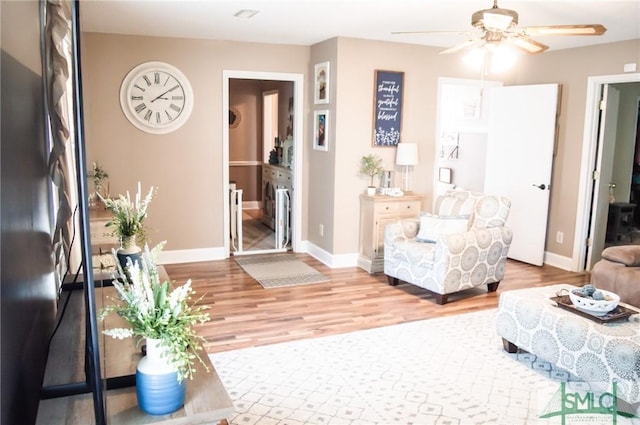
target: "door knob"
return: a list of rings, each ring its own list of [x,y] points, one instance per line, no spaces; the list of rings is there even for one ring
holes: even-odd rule
[[[538,185],[534,184],[532,186],[536,187],[541,190],[550,189],[550,185],[548,186],[544,185],[546,184],[542,184]]]

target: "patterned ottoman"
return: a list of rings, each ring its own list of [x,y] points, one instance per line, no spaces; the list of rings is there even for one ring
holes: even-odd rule
[[[503,338],[505,351],[514,352],[519,348],[535,355],[565,370],[586,382],[611,384],[614,380],[618,380],[618,393],[620,397],[630,403],[640,402],[640,312],[631,316],[626,320],[602,324],[558,307],[550,298],[555,296],[561,289],[571,289],[576,287],[568,284],[562,284],[544,287],[507,291],[500,294],[496,323],[497,334]]]

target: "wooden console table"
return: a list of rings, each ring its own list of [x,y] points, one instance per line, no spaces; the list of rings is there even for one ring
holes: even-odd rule
[[[383,271],[384,259],[384,226],[398,219],[413,218],[419,217],[423,195],[411,193],[398,197],[378,195],[372,196],[360,194],[360,242],[358,262],[358,266],[371,274]]]
[[[197,371],[194,375],[193,380],[186,380],[186,395],[184,407],[170,415],[160,416],[151,416],[144,413],[138,406],[135,387],[131,387],[107,391],[106,412],[109,424],[119,425],[140,424],[207,424],[216,423],[231,416],[233,412],[233,405],[209,358],[206,353],[202,351],[201,356],[209,368],[209,372],[196,360]],[[130,338],[121,340],[105,337],[101,343],[104,367],[103,375],[108,378],[135,375],[137,365],[142,356],[140,347],[136,347],[134,339]],[[105,287],[97,291],[96,301],[98,309],[102,308],[103,303],[109,303],[108,297],[116,297],[117,293],[114,287]],[[114,314],[110,314],[104,321],[104,328],[110,328],[126,326],[126,321]],[[102,292],[101,296],[98,291]]]
[[[209,372],[196,360],[197,370],[193,380],[187,380],[185,405],[171,415],[155,416],[147,415],[138,407],[135,386],[116,389],[107,389],[105,393],[106,418],[109,425],[159,424],[166,425],[189,425],[226,423],[226,419],[231,417],[234,411],[233,404],[207,354],[201,353],[203,359],[209,368]],[[82,305],[83,299],[81,291],[73,291],[67,295],[72,297],[58,332],[52,343],[45,376],[45,385],[50,385],[83,380],[84,350],[84,314]],[[92,394],[88,393],[78,395],[48,399],[40,402],[36,425],[60,424],[75,425],[87,425],[95,423]],[[123,382],[135,381],[136,366],[141,356],[141,349],[135,346],[135,340],[131,338],[119,340],[100,334],[100,350],[101,370],[103,379],[121,377]],[[95,289],[97,310],[109,301],[107,296],[117,296],[115,288],[108,286]],[[98,323],[99,329],[126,326],[126,321],[112,313],[103,323]],[[165,269],[161,266],[159,272],[166,275]]]

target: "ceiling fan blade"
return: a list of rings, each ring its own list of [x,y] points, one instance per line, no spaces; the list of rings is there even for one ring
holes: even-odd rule
[[[439,52],[439,54],[449,54],[458,52],[462,50],[483,45],[484,41],[480,39],[476,40],[469,40],[452,47]]]
[[[597,36],[602,35],[606,32],[606,28],[602,25],[598,24],[586,24],[584,25],[562,25],[540,26],[524,27],[520,29],[526,36],[540,36],[551,35],[555,36],[559,35],[576,36],[582,35],[587,36]]]
[[[506,42],[510,44],[524,52],[530,54],[540,53],[548,49],[548,46],[538,42],[534,40],[524,36],[518,36],[516,37],[510,37],[505,39]]]

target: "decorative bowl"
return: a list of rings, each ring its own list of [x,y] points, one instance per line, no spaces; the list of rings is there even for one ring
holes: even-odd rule
[[[569,293],[570,299],[575,307],[592,315],[601,316],[605,315],[616,308],[621,298],[616,294],[612,292],[600,289],[599,290],[604,295],[604,300],[596,300],[578,295],[573,291],[580,291],[580,288],[572,289]]]

